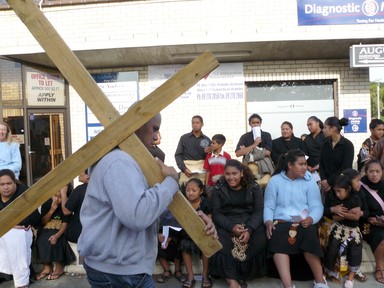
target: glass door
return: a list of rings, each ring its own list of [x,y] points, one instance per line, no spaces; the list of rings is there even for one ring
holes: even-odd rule
[[[65,115],[64,111],[60,112],[47,112],[35,111],[30,109],[28,112],[28,121],[29,137],[28,150],[30,167],[29,171],[30,181],[30,185],[34,184],[41,178],[56,167],[60,163],[65,159],[65,136],[64,125],[65,121],[64,116]]]

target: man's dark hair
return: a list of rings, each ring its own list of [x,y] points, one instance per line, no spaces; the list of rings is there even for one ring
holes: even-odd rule
[[[261,121],[259,122],[262,123],[262,119],[260,115],[255,113],[253,114],[249,117],[248,121],[249,125],[251,121],[253,118],[257,118]]]
[[[201,123],[205,123],[203,121],[203,119],[200,115],[196,115],[192,117],[192,119],[196,118],[200,120]]]

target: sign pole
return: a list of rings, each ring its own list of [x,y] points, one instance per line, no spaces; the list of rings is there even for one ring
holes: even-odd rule
[[[378,78],[377,83],[377,119],[380,119],[380,82]]]

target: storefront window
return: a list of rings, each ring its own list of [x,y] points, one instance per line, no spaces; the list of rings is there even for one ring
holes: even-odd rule
[[[291,81],[251,82],[246,82],[247,112],[247,118],[254,113],[260,114],[263,119],[262,125],[262,129],[271,133],[273,139],[281,136],[280,129],[281,122],[288,121],[293,124],[295,136],[308,133],[306,125],[308,118],[313,115],[324,121],[327,117],[335,115],[334,88],[336,84],[336,80],[329,79],[329,80]]]
[[[22,107],[22,80],[21,65],[22,64],[2,59],[0,59],[0,78],[1,88],[0,90],[2,103],[3,107],[11,107],[17,106]]]

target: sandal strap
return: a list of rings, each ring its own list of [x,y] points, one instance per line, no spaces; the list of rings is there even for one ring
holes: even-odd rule
[[[190,288],[188,287],[193,287],[195,283],[195,280],[188,280],[190,279],[186,280],[183,284],[183,287]]]
[[[212,280],[208,277],[206,278],[202,278],[202,287],[211,287],[212,285]]]

